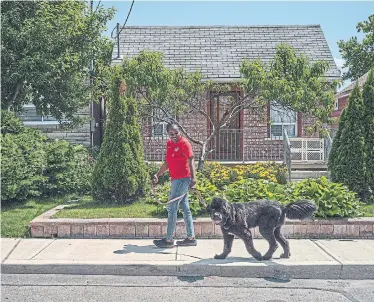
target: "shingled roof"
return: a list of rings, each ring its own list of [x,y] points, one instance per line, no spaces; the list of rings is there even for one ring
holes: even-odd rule
[[[307,55],[313,62],[320,60],[328,60],[331,69],[325,75],[329,78],[340,78],[340,72],[337,68],[323,33],[320,25],[288,25],[286,26],[163,26],[130,26],[123,28],[120,34],[120,58],[113,61],[116,65],[125,57],[132,57],[145,49],[163,52],[165,65],[170,68],[183,68],[187,71],[201,71],[205,79],[210,79],[216,81],[230,81],[240,77],[240,64],[244,58],[252,59],[259,58],[268,63],[274,57],[277,43],[288,43],[300,53]],[[117,50],[115,46],[113,58],[117,57]]]

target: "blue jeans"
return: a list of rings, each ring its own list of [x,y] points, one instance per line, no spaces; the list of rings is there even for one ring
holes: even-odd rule
[[[195,237],[194,232],[193,222],[188,200],[188,192],[189,186],[191,179],[189,178],[183,178],[179,179],[171,181],[171,191],[169,196],[169,200],[173,199],[186,193],[184,196],[167,205],[168,218],[167,233],[166,240],[173,240],[173,237],[176,225],[177,217],[177,212],[179,207],[181,208],[186,227],[187,235],[189,237]]]

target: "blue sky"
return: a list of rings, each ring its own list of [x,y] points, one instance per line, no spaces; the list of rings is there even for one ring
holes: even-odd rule
[[[363,38],[361,34],[357,33],[356,26],[358,22],[367,20],[369,15],[374,14],[374,2],[370,1],[142,1],[136,0],[126,26],[135,25],[139,26],[154,25],[173,25],[177,26],[188,25],[277,25],[320,24],[324,33],[333,56],[336,60],[339,68],[341,64],[341,57],[337,43],[340,39],[347,40],[354,35]],[[127,15],[132,1],[104,1],[100,3],[106,7],[114,6],[117,10],[115,17],[108,25],[108,36],[117,23],[124,24]],[[95,0],[94,7],[99,3]]]

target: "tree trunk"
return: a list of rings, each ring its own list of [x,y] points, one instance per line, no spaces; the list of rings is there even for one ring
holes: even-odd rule
[[[198,165],[197,171],[202,171],[207,155],[207,149],[206,151],[207,142],[204,142],[202,146],[200,155]]]

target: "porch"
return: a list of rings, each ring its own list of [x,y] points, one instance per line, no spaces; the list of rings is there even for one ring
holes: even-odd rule
[[[306,138],[296,137],[287,139],[283,136],[275,137],[267,137],[266,133],[254,133],[249,129],[221,129],[214,139],[210,142],[207,149],[209,153],[207,159],[209,161],[215,161],[228,163],[245,163],[261,161],[274,161],[285,162],[285,151],[288,151],[292,163],[310,163],[326,163],[331,143],[325,139],[315,138]],[[165,146],[168,139],[168,135],[161,135],[159,136],[143,136],[143,145],[145,153],[145,159],[148,161],[163,161],[165,157]],[[194,139],[205,140],[208,136],[207,130],[203,131],[188,132]],[[196,144],[192,144],[196,158],[200,155],[200,146]]]

